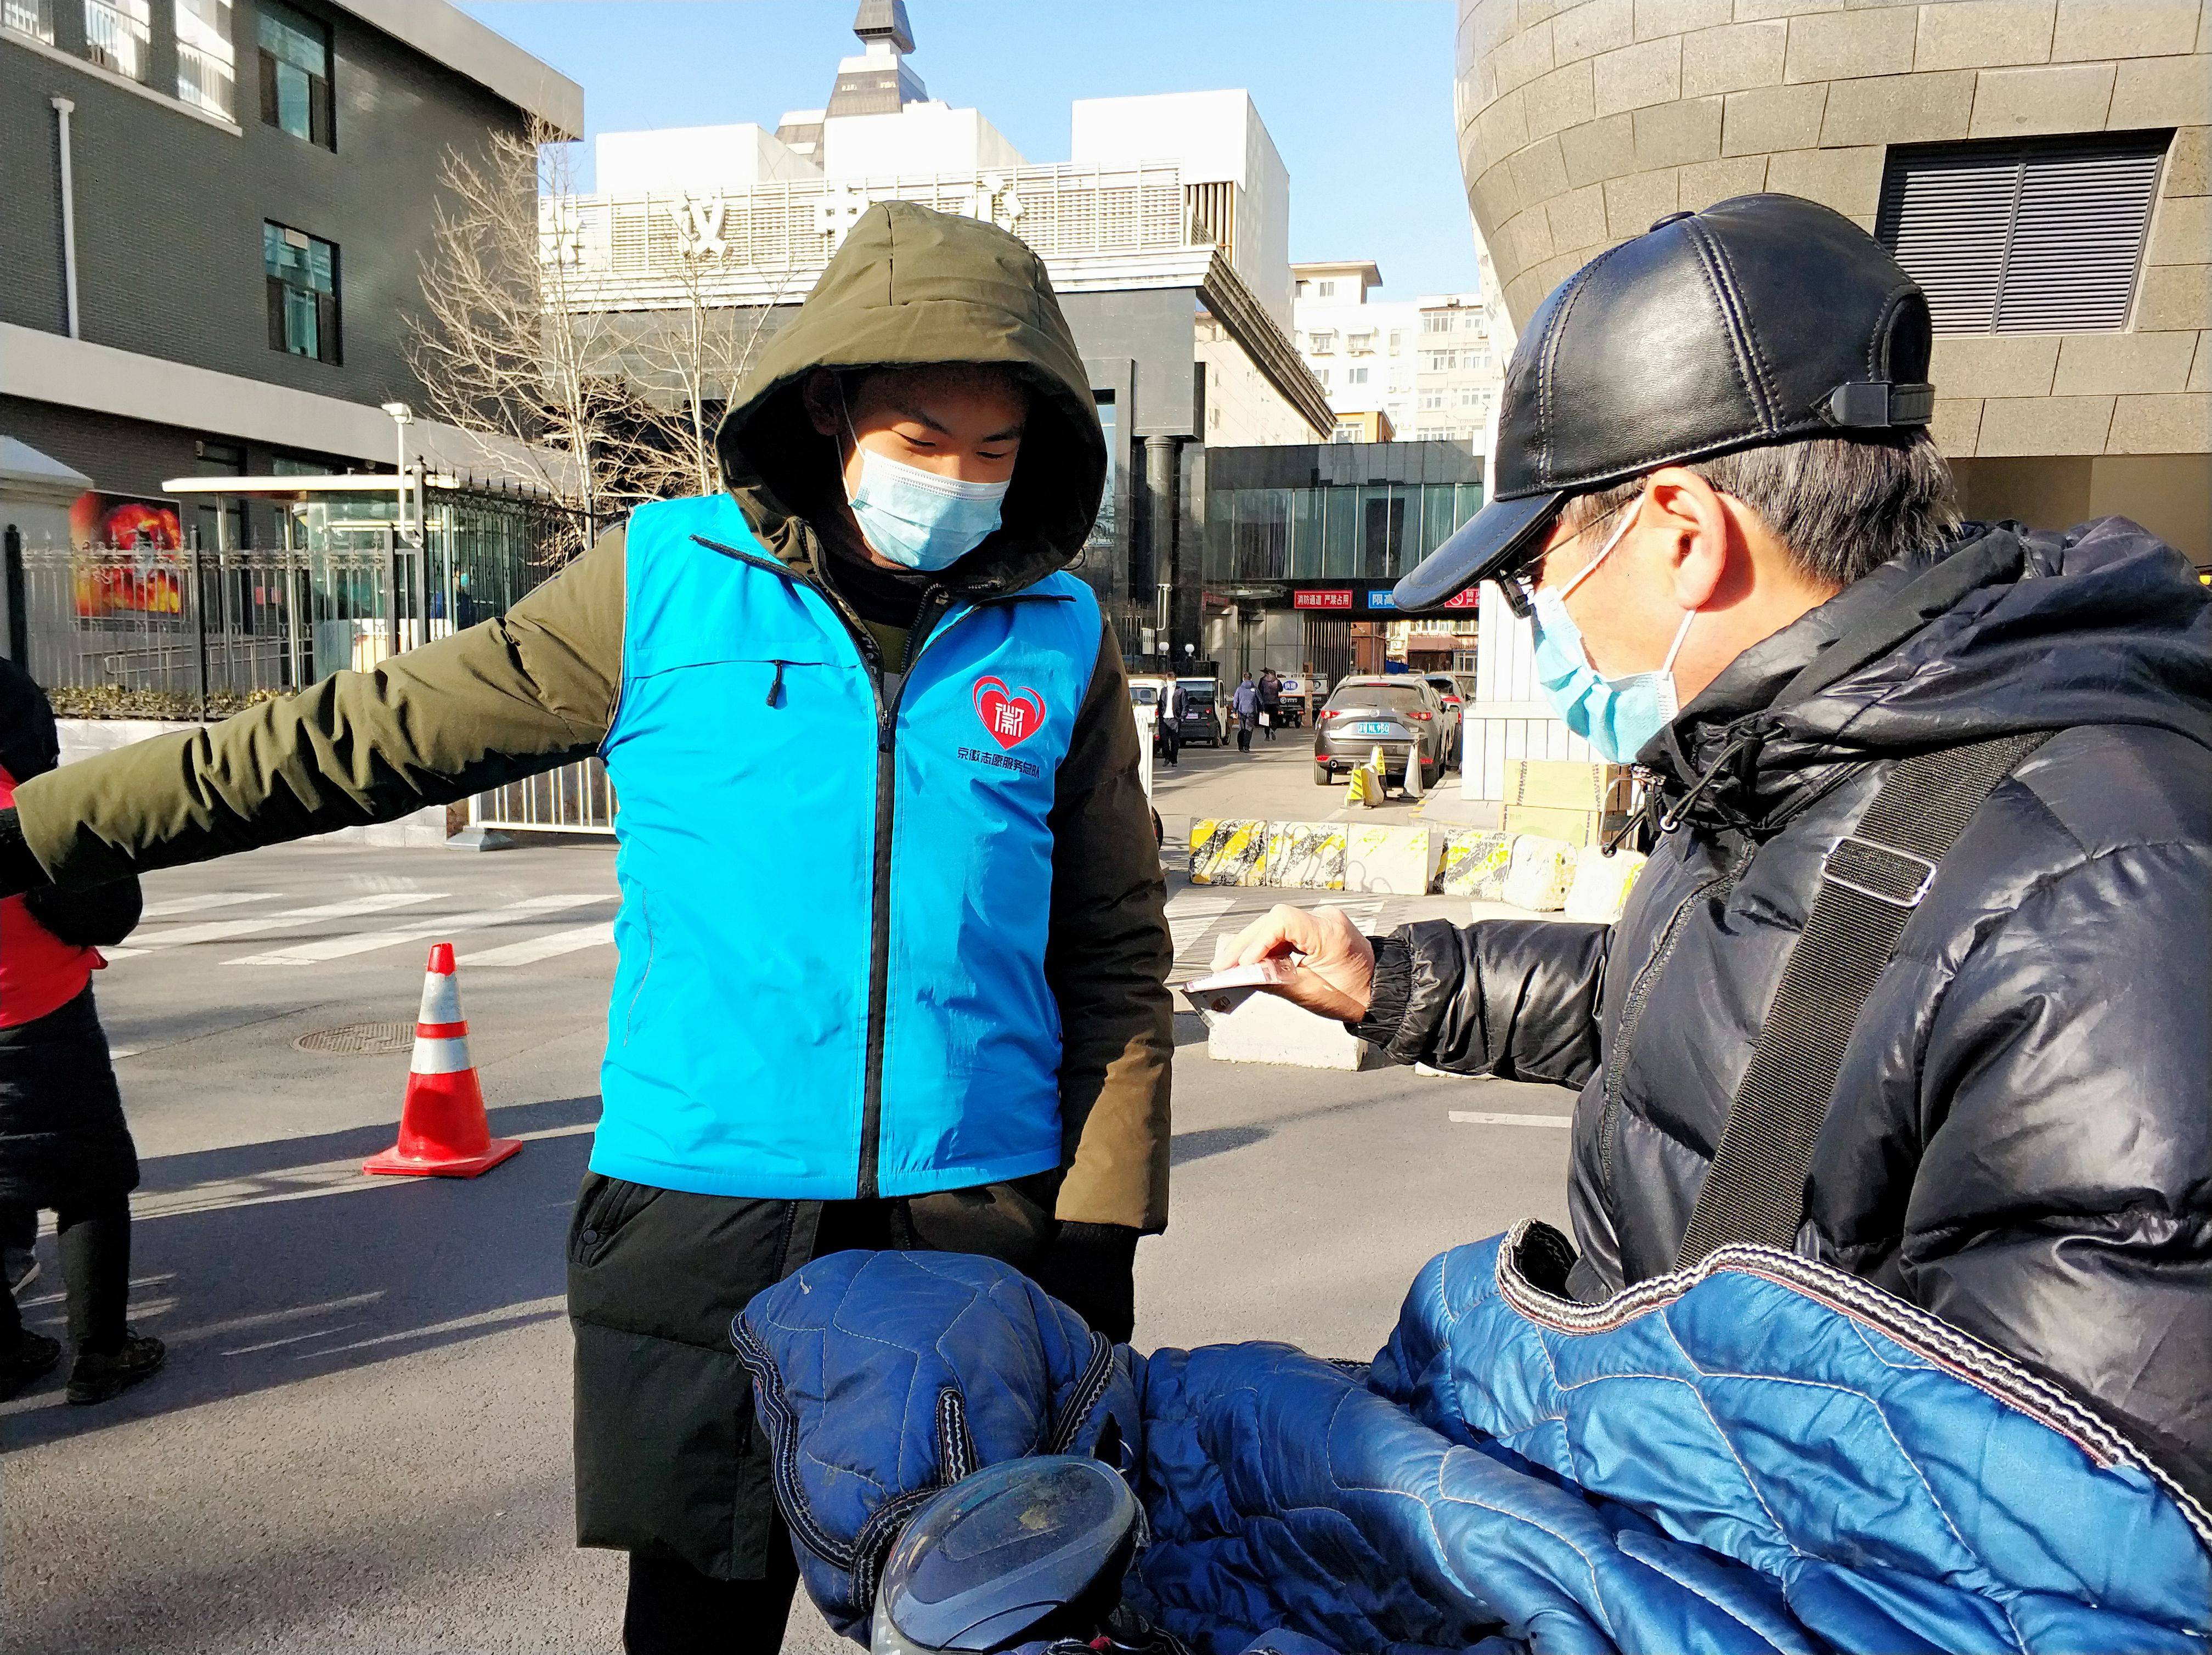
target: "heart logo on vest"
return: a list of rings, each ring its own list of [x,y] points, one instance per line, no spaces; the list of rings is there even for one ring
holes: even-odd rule
[[[977,679],[973,691],[975,706],[983,725],[1002,749],[1010,750],[1035,733],[1045,722],[1046,709],[1042,697],[1031,688],[1010,692],[1002,680],[993,675]]]

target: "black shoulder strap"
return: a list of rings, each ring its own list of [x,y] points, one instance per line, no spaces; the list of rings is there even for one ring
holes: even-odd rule
[[[1725,1244],[1750,1242],[1790,1250],[1802,1218],[1806,1174],[1857,1015],[1949,850],[1981,802],[2052,732],[2032,732],[1900,760],[1853,832],[1840,837],[1824,861],[1815,898],[1759,1036],[1680,1250],[1678,1266],[1688,1269]]]

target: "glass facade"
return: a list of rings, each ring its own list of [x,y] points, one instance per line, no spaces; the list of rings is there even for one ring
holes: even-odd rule
[[[1204,580],[1210,587],[1231,587],[1316,581],[1396,581],[1479,510],[1483,500],[1480,460],[1456,443],[1430,441],[1210,449],[1206,459]]]

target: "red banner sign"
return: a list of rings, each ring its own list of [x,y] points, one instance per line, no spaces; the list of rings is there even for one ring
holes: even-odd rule
[[[1351,610],[1354,605],[1354,592],[1349,588],[1304,589],[1294,593],[1294,608],[1301,610]]]

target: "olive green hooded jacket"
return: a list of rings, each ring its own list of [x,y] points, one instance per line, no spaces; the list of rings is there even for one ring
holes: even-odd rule
[[[625,584],[619,530],[496,619],[388,660],[369,672],[345,672],[205,729],[166,735],[33,779],[15,796],[27,849],[54,883],[77,886],[403,815],[594,754],[611,726],[621,680]],[[762,541],[799,575],[819,579],[824,554],[813,522],[845,508],[835,446],[815,429],[799,398],[811,369],[1000,362],[1024,380],[1032,403],[1000,529],[939,578],[947,594],[1017,590],[1073,562],[1091,529],[1108,460],[1085,372],[1040,260],[1018,239],[989,225],[896,202],[872,208],[853,228],[805,304],[772,340],[722,425],[716,445],[726,480]],[[1061,1220],[1159,1230],[1165,1223],[1171,1027],[1164,890],[1120,650],[1103,624],[1097,662],[1058,778],[1053,812],[1053,906],[1046,972],[1063,1017]],[[857,618],[836,600],[872,662],[896,672]],[[945,594],[932,595],[916,627],[943,612]]]

